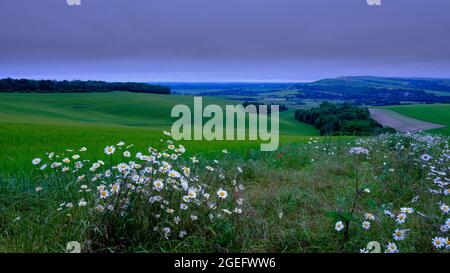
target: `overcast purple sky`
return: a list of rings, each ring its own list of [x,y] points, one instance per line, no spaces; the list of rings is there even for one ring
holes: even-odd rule
[[[0,76],[63,79],[98,79],[114,81],[306,81],[327,77],[346,75],[418,76],[425,77],[450,77],[450,0],[382,0],[382,5],[377,7],[368,6],[365,0],[81,0],[83,5],[76,7],[67,6],[66,0],[0,0]]]

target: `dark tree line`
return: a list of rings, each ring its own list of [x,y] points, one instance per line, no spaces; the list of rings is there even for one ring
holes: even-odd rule
[[[102,92],[123,91],[145,93],[170,94],[171,91],[169,87],[158,85],[152,85],[144,83],[128,82],[115,82],[93,81],[87,81],[75,80],[71,81],[41,80],[17,79],[5,78],[7,79],[0,79],[0,92],[12,92],[35,93],[74,93],[97,92]]]
[[[348,103],[338,104],[334,104],[327,102],[323,102],[318,108],[314,108],[307,110],[300,109],[295,111],[295,118],[299,121],[313,125],[319,130],[321,135],[357,135],[361,136],[366,135],[372,135],[393,130],[384,128],[374,120],[370,118],[370,114],[367,108],[354,106]]]

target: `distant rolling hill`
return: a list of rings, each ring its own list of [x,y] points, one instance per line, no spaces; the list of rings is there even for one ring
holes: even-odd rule
[[[341,77],[330,79],[324,79],[308,84],[312,86],[330,86],[353,87],[366,87],[384,89],[401,89],[418,90],[416,89],[425,90],[430,90],[446,92],[450,92],[450,79],[428,78],[411,78],[389,77],[358,76]]]
[[[342,100],[351,101],[358,104],[373,105],[389,105],[409,103],[450,103],[450,97],[445,95],[450,92],[450,79],[411,78],[396,78],[363,76],[357,77],[341,77],[330,79],[325,79],[309,83],[304,83],[296,85],[300,92],[297,98],[312,99]],[[444,96],[438,95],[435,94],[444,94]]]

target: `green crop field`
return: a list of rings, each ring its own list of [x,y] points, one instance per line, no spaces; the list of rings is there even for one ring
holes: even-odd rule
[[[430,130],[429,132],[450,135],[450,104],[422,104],[418,105],[391,106],[382,107],[399,113],[406,116],[421,120],[443,125],[448,126],[444,128]]]
[[[179,96],[117,92],[108,94],[95,93],[81,94],[0,94],[0,169],[4,172],[16,172],[20,170],[26,171],[31,167],[29,163],[32,158],[45,152],[60,151],[66,149],[74,149],[85,146],[101,154],[103,147],[107,144],[114,144],[120,141],[131,143],[142,149],[150,145],[158,145],[164,129],[170,132],[171,124],[177,119],[169,117],[172,107],[177,104],[193,105],[193,96]],[[260,141],[187,141],[183,143],[191,152],[214,155],[224,149],[243,152],[253,149],[259,148]],[[306,139],[304,136],[313,136],[318,134],[315,128],[309,125],[300,123],[294,119],[292,111],[280,112],[280,123],[281,143],[291,143]],[[234,101],[205,97],[202,105],[213,104],[223,105],[238,103]]]

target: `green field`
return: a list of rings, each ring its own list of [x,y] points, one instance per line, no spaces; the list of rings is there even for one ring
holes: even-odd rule
[[[320,137],[313,127],[295,121],[292,110],[280,113],[280,148],[275,152],[259,152],[259,141],[182,141],[188,154],[178,154],[162,141],[162,130],[169,130],[174,119],[170,118],[171,107],[178,103],[192,105],[192,96],[155,95],[117,92],[109,94],[0,94],[0,252],[65,252],[67,242],[79,241],[83,252],[307,252],[360,252],[371,241],[378,241],[385,252],[389,243],[395,242],[400,252],[443,252],[448,250],[434,248],[431,239],[442,235],[438,230],[448,217],[442,214],[439,203],[450,204],[449,195],[435,196],[429,192],[435,173],[428,171],[432,165],[444,182],[447,178],[448,159],[445,154],[449,138],[430,134],[431,143],[416,135],[386,135],[356,139],[352,137]],[[147,153],[149,145],[172,154],[159,160],[168,162],[179,172],[188,166],[199,180],[185,174],[191,187],[207,189],[209,197],[198,194],[195,205],[184,200],[186,190],[176,186],[163,170],[160,163],[148,163],[136,156],[137,151]],[[421,105],[397,108],[417,111],[421,119],[429,118],[432,122],[448,124],[448,105]],[[385,213],[386,208],[396,214],[409,207],[430,217],[426,221],[418,214],[411,214],[402,226]],[[406,231],[406,239],[394,242],[392,234],[398,227]],[[203,104],[235,104],[228,100],[206,97]],[[120,140],[135,146],[125,148],[132,153],[128,159],[117,144]],[[106,155],[102,149],[107,145],[117,145],[114,155]],[[153,186],[158,178],[164,179],[166,187],[160,191]],[[101,186],[108,187],[110,194],[105,201],[100,197]],[[132,174],[119,173],[118,166],[126,163]],[[150,203],[154,193],[163,197],[165,203]],[[149,175],[134,163],[159,170]],[[135,175],[150,182],[138,185]],[[228,197],[220,199],[219,190],[226,190]],[[40,167],[52,165],[64,161],[64,167]],[[43,158],[35,167],[31,161],[37,157]],[[356,148],[368,151],[361,154],[350,152]],[[421,158],[424,152],[432,157],[426,162]],[[118,183],[119,191],[113,192],[112,183]],[[197,155],[199,163],[192,162],[191,155]],[[172,228],[169,236],[163,232],[166,227]],[[345,229],[335,229],[338,223],[345,225]],[[187,231],[187,237],[180,238],[181,231]],[[45,152],[56,152],[51,159]],[[362,228],[369,220],[370,228]],[[80,147],[87,147],[87,152],[80,151]],[[99,205],[108,210],[100,212]],[[420,195],[419,201],[410,201]],[[75,167],[82,161],[83,167]],[[226,148],[230,153],[221,153]],[[110,170],[114,175],[105,175]]]
[[[177,104],[193,105],[193,96],[178,96],[117,92],[108,94],[95,93],[77,94],[0,94],[0,169],[4,172],[15,172],[19,170],[29,170],[31,158],[46,152],[59,151],[69,148],[73,149],[85,146],[101,154],[103,147],[107,144],[114,144],[122,140],[133,144],[142,149],[150,145],[157,145],[162,135],[162,130],[170,131],[171,125],[176,119],[170,117],[170,112],[173,106]],[[224,149],[232,151],[246,152],[251,149],[259,148],[260,141],[188,141],[183,143],[190,152],[214,155]],[[280,113],[280,143],[291,143],[306,139],[304,136],[318,135],[316,129],[309,125],[300,123],[294,119],[292,111]],[[202,104],[217,104],[222,106],[226,104],[235,104],[235,101],[205,97]]]
[[[421,120],[439,124],[447,126],[446,128],[436,129],[431,130],[428,132],[450,135],[450,104],[423,104],[419,105],[415,105],[393,106],[382,107],[399,113],[406,116]]]

